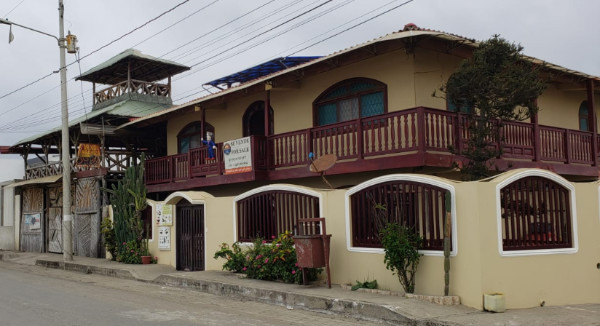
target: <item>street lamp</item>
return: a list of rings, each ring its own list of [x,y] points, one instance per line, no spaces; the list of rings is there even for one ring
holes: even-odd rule
[[[73,261],[72,238],[72,227],[71,200],[71,178],[70,155],[69,137],[68,114],[67,98],[66,77],[65,49],[68,48],[69,53],[76,53],[76,38],[69,33],[65,40],[64,33],[64,9],[63,0],[59,0],[59,37],[12,22],[7,19],[0,19],[0,23],[10,25],[9,36],[9,44],[14,38],[12,31],[12,25],[16,26],[49,36],[57,40],[60,53],[60,69],[61,91],[61,110],[62,120],[61,137],[62,139],[61,146],[63,173],[63,204],[62,208],[63,218],[62,228],[63,244],[63,257],[64,261]]]

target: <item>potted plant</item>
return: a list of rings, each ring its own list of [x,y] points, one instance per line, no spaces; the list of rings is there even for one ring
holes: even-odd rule
[[[147,224],[146,226],[146,230],[145,234],[142,238],[141,243],[140,253],[142,262],[142,264],[151,264],[152,262],[152,257],[149,252],[149,228]]]

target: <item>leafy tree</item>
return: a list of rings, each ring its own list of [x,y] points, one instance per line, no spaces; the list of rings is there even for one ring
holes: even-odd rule
[[[491,39],[480,43],[479,47],[475,49],[471,58],[465,60],[442,88],[449,102],[457,108],[469,108],[467,115],[468,142],[467,147],[460,153],[469,160],[467,164],[461,171],[467,179],[476,180],[490,176],[490,161],[503,153],[500,146],[502,121],[507,120],[523,120],[535,115],[538,111],[536,100],[546,87],[540,75],[541,66],[534,64],[523,58],[522,53],[523,47],[506,41],[495,34]]]

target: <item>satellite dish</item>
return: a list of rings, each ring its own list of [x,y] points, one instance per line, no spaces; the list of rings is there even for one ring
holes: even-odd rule
[[[309,169],[311,172],[315,172],[320,173],[325,171],[332,167],[336,162],[338,157],[334,154],[328,154],[323,156],[322,156],[311,162]]]
[[[326,184],[331,188],[329,189],[334,189],[332,185],[328,182],[324,175],[324,171],[328,170],[330,168],[335,164],[337,160],[337,156],[334,154],[328,154],[320,157],[315,160],[311,159],[311,163],[309,167],[309,171],[317,173],[320,173],[321,177]]]

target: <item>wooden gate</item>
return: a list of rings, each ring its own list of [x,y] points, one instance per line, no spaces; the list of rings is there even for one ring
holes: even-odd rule
[[[48,252],[59,253],[63,253],[62,240],[62,187],[52,187],[48,189],[48,198],[47,202],[48,210],[48,231],[47,235],[48,247]]]
[[[176,261],[176,266],[177,270],[195,271],[204,270],[204,205],[177,204],[176,231],[176,250],[177,254]]]
[[[44,196],[44,189],[41,187],[37,187],[33,188],[27,188],[23,189],[23,208],[21,221],[20,242],[20,250],[27,252],[44,252],[43,230],[44,230]]]
[[[101,217],[100,204],[100,193],[99,182],[95,177],[85,178],[77,180],[75,195],[75,212],[73,229],[74,233],[73,239],[74,243],[74,252],[77,256],[100,257],[100,221]]]

